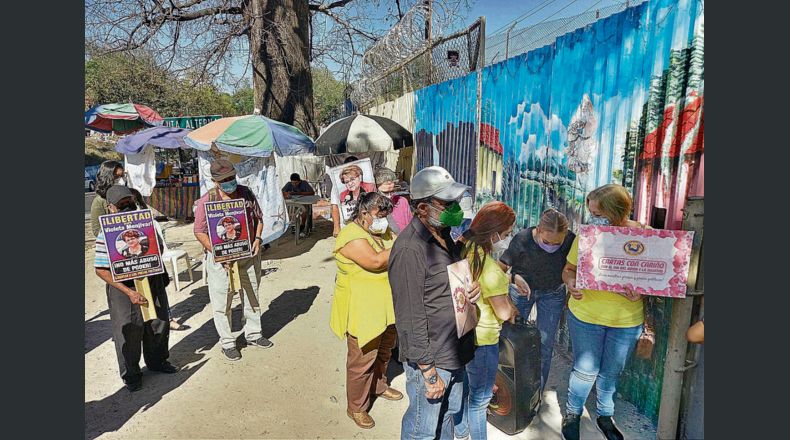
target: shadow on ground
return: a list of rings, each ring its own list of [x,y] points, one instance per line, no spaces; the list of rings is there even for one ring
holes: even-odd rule
[[[310,251],[318,241],[328,238],[332,236],[332,223],[322,219],[315,219],[313,230],[309,236],[303,239],[299,239],[299,243],[295,245],[295,236],[288,231],[276,241],[272,243],[269,249],[265,250],[262,254],[262,259],[267,260],[285,259],[301,255]]]
[[[142,390],[130,394],[122,384],[122,380],[118,378],[120,389],[113,394],[103,399],[85,403],[86,438],[91,440],[105,433],[116,431],[132,418],[140,409],[147,409],[157,404],[162,398],[166,394],[182,385],[205,364],[207,360],[204,352],[217,344],[218,336],[211,319],[196,330],[192,331],[170,349],[170,360],[173,364],[186,366],[177,373],[172,375],[153,373],[144,368]]]
[[[262,335],[269,339],[300,315],[309,311],[319,292],[319,286],[312,286],[304,289],[296,289],[285,291],[271,302],[268,309],[261,317],[262,331]]]

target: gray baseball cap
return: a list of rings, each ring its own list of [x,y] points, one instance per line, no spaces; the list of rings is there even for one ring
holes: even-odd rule
[[[417,200],[429,197],[434,197],[445,201],[458,200],[470,188],[463,184],[456,182],[447,170],[438,166],[432,166],[423,169],[416,173],[411,180],[410,189],[411,198]]]

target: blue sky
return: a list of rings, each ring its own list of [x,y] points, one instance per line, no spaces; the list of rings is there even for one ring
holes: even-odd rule
[[[514,19],[521,17],[520,21],[516,24],[515,29],[533,25],[543,21],[547,21],[580,14],[588,10],[600,9],[623,2],[619,0],[469,0],[471,7],[466,15],[466,19],[458,28],[466,27],[482,16],[486,16],[486,34],[489,38],[498,31],[505,32],[504,26],[509,26]],[[383,15],[387,8],[394,7],[394,1],[382,1],[378,11],[374,11],[374,15]],[[234,75],[240,75],[244,70],[244,61],[240,61],[233,70]],[[393,24],[382,23],[382,28],[387,28]],[[248,69],[247,75],[251,83],[251,70]],[[643,0],[635,0],[630,3],[639,3]],[[334,65],[329,68],[336,68]]]

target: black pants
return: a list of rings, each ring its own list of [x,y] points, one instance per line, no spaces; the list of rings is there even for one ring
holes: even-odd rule
[[[158,318],[144,323],[140,306],[132,304],[128,296],[114,287],[107,285],[107,296],[110,315],[112,332],[121,378],[127,383],[138,381],[142,374],[139,365],[141,350],[146,364],[149,368],[156,368],[169,358],[169,337],[168,304],[165,286],[161,276],[150,276],[149,281]]]

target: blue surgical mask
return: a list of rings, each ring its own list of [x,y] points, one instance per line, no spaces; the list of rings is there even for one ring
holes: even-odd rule
[[[234,180],[219,183],[219,186],[222,191],[227,194],[231,194],[235,192],[237,188],[237,182],[234,178]]]
[[[589,225],[600,226],[606,226],[610,225],[610,221],[607,217],[591,215],[587,222]]]
[[[468,230],[471,223],[471,219],[464,219],[463,223],[459,226],[455,226],[451,228],[451,232],[450,233],[451,237],[454,241],[458,241],[462,236],[464,232]]]

